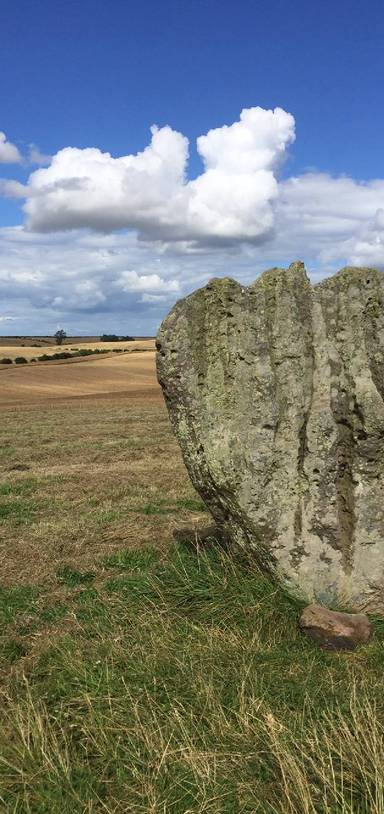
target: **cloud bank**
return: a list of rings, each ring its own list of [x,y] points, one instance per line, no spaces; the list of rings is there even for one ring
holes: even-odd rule
[[[320,172],[306,172],[291,178],[281,172],[295,138],[294,117],[280,108],[265,110],[258,107],[243,110],[238,121],[209,131],[197,139],[196,147],[202,163],[202,172],[191,180],[187,175],[190,144],[185,136],[169,127],[152,127],[150,144],[140,153],[116,158],[94,147],[82,150],[67,146],[54,156],[47,167],[40,166],[25,181],[0,180],[0,194],[24,201],[25,227],[0,228],[0,297],[6,304],[3,312],[17,315],[18,326],[29,324],[32,331],[40,327],[42,319],[54,328],[58,321],[69,329],[89,331],[107,330],[124,333],[153,333],[160,319],[175,300],[213,277],[228,274],[248,284],[263,269],[299,258],[305,260],[314,281],[346,264],[384,266],[384,178],[362,182],[346,176],[336,177]],[[48,162],[50,157],[37,154],[34,159]]]

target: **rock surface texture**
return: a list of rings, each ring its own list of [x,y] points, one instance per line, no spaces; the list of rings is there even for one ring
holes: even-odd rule
[[[287,269],[271,269],[246,288],[230,278],[216,279],[176,304],[162,324],[157,339],[157,368],[172,423],[192,481],[217,522],[233,542],[252,548],[261,568],[269,572],[294,595],[323,604],[378,611],[384,611],[384,273],[368,268],[348,268],[312,287],[302,263],[296,262]]]
[[[302,631],[311,638],[325,650],[353,650],[359,645],[364,644],[370,639],[372,628],[367,616],[363,614],[355,614],[335,612],[315,604],[304,609],[299,621],[299,625]]]

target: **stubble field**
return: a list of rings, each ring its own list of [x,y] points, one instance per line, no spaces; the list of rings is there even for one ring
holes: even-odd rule
[[[260,575],[248,555],[224,551],[215,535],[205,543],[200,533],[211,521],[189,480],[167,416],[155,374],[154,351],[0,369],[0,799],[1,811],[22,814],[255,814],[384,814],[384,706],[382,688],[384,624],[377,620],[373,642],[356,653],[338,655],[321,652],[298,634],[296,622],[300,607]]]
[[[65,360],[31,363],[24,366],[12,365],[0,365],[0,408],[57,406],[59,400],[76,400],[75,404],[79,404],[79,399],[109,398],[127,398],[144,403],[154,400],[161,404],[161,395],[155,378],[154,361],[154,350],[141,349],[117,354],[112,353],[99,356],[83,357]]]
[[[66,338],[59,347],[52,338],[39,339],[33,336],[29,341],[25,337],[18,339],[0,337],[0,371],[2,368],[1,359],[7,357],[13,360],[18,356],[23,356],[29,361],[43,354],[51,355],[61,350],[72,351],[82,349],[99,350],[108,351],[112,353],[117,350],[130,352],[135,351],[154,350],[154,340],[150,338],[148,339],[136,339],[128,341],[102,342],[96,337],[92,337],[87,339],[83,337],[76,337]]]

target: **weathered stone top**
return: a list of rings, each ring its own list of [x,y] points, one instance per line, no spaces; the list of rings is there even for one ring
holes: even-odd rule
[[[213,279],[207,285],[177,303],[161,326],[157,340],[158,375],[191,478],[217,521],[223,524],[234,541],[253,548],[260,564],[296,594],[330,604],[377,607],[382,605],[384,556],[384,273],[368,268],[346,268],[312,287],[302,262],[295,262],[287,269],[269,269],[247,288],[229,277]]]

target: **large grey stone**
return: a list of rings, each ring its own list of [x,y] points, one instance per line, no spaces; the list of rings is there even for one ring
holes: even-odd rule
[[[162,324],[157,339],[158,376],[191,479],[215,519],[235,543],[252,548],[260,566],[294,594],[311,601],[357,609],[384,610],[384,273],[371,269],[347,268],[312,288],[302,263],[296,262],[287,269],[271,269],[246,288],[230,278],[216,279],[176,304]]]

